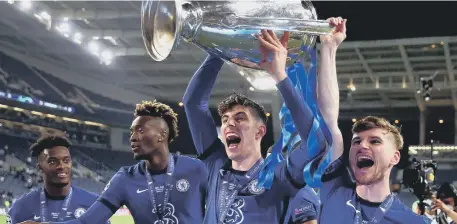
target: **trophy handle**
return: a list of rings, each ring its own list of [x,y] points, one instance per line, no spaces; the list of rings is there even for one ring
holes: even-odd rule
[[[322,20],[308,20],[304,19],[282,18],[253,17],[238,16],[233,14],[227,16],[223,19],[222,24],[227,28],[231,29],[254,30],[267,29],[265,30],[283,31],[298,32],[306,34],[315,35],[326,35],[330,34],[334,31],[334,27],[330,25],[328,21]]]

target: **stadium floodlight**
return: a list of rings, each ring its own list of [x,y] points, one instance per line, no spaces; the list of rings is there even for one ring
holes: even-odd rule
[[[32,4],[30,0],[22,0],[24,1],[20,1],[20,5],[19,5],[21,10],[25,11],[29,10],[32,6]]]

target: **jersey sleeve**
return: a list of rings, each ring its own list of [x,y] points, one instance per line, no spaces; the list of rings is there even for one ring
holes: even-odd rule
[[[185,112],[194,144],[198,154],[201,155],[214,153],[212,151],[215,140],[218,140],[218,135],[215,122],[209,109],[209,101],[211,93],[216,81],[217,75],[225,62],[218,57],[209,55],[195,73],[191,79],[183,97],[183,100]]]
[[[16,200],[11,207],[6,215],[6,223],[9,224],[14,224],[22,222],[27,220],[30,217],[24,217],[28,214],[30,214],[30,212],[26,210],[28,209],[23,207],[25,205],[23,201],[24,199],[24,197],[20,197],[22,198]]]
[[[89,194],[88,198],[89,196],[90,205],[89,209],[96,203],[101,203],[97,200],[100,196],[96,193],[92,192],[87,192],[87,194]],[[107,208],[109,209],[109,212],[106,212],[104,208],[103,210],[99,208],[100,209],[96,209],[95,213],[99,214],[96,216],[104,217],[109,215],[109,218],[112,214],[111,209]],[[108,218],[105,224],[109,224],[111,223],[109,219]],[[106,207],[105,204],[104,206]]]
[[[302,202],[302,203],[297,206],[299,207],[295,207],[293,211],[292,210],[291,220],[292,218],[292,223],[297,224],[301,224],[309,221],[316,220],[317,220],[317,213],[315,208],[312,208],[312,204],[310,203]]]
[[[209,177],[208,171],[204,164],[202,162],[201,164],[198,175],[200,176],[200,188],[199,188],[201,196],[201,202],[202,210],[204,213],[206,204],[206,199],[208,188],[208,175]],[[203,216],[205,215],[203,214],[202,214]]]
[[[12,204],[12,206],[8,212],[6,216],[6,223],[9,224],[15,224],[24,221],[20,216],[21,213],[20,208],[21,207],[20,202],[21,201],[17,200]]]
[[[98,200],[100,202],[110,209],[111,210],[113,214],[125,203],[125,174],[123,170],[122,171],[122,167],[112,178],[108,183],[102,193]]]
[[[355,182],[347,167],[344,163],[343,157],[340,157],[329,165],[326,170],[322,178],[323,186],[321,187],[319,193],[323,204],[335,191],[339,187],[353,184],[355,187]]]
[[[299,93],[295,88],[290,78],[287,78],[277,84],[278,90],[279,90],[286,105],[290,112],[292,119],[297,131],[301,138],[301,142],[297,148],[292,151],[290,155],[284,163],[287,162],[286,170],[289,174],[281,176],[287,176],[289,181],[293,184],[299,186],[299,188],[303,187],[305,183],[303,172],[306,165],[316,158],[323,156],[326,150],[326,145],[325,138],[320,128],[319,128],[313,133],[311,133],[314,121],[314,115],[310,108],[302,99]],[[308,143],[309,138],[315,139],[315,143],[310,145],[313,147],[319,152],[315,155],[311,155]]]
[[[317,196],[313,190],[308,188],[304,188],[298,192],[291,202],[291,207],[292,211],[291,215],[292,223],[297,223],[301,224],[308,221],[317,220],[318,214],[318,210],[320,206]]]

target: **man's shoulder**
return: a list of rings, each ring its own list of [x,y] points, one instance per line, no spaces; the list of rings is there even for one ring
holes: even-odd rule
[[[186,168],[191,168],[195,167],[199,168],[204,167],[204,163],[200,160],[199,159],[184,155],[175,155],[176,160],[178,163],[178,165],[180,165]]]
[[[411,208],[407,206],[396,196],[395,195],[391,208],[392,210],[400,212],[412,212],[410,213],[414,214],[411,209]]]
[[[92,201],[92,203],[96,201],[98,199],[99,195],[93,192],[88,191],[84,189],[77,187],[73,187],[73,188],[75,191],[75,195],[79,200],[86,201]]]
[[[35,200],[37,204],[38,202],[39,204],[39,197],[41,190],[41,188],[39,188],[31,191],[22,195],[17,199],[15,200],[14,204],[17,205],[21,205],[25,204],[34,203]]]
[[[417,214],[412,211],[412,209],[405,205],[399,198],[395,197],[395,199],[389,211],[389,212],[394,213],[396,213],[391,215],[397,217],[401,217],[403,218],[405,222],[412,223],[419,223],[417,224],[426,223],[431,223],[431,220],[425,216],[422,216]]]
[[[317,201],[319,201],[319,198],[315,190],[310,187],[307,186],[303,188],[297,193],[296,197],[300,197],[303,200],[307,200],[314,203]]]
[[[122,176],[126,176],[131,177],[137,174],[137,173],[142,171],[142,166],[144,166],[144,161],[141,161],[135,164],[126,166],[122,166],[115,175]]]

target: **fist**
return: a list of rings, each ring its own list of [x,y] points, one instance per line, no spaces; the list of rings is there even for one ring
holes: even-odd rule
[[[337,47],[345,40],[346,36],[346,19],[340,18],[342,17],[334,18],[333,17],[326,20],[333,26],[335,27],[335,29],[332,34],[328,35],[324,35],[320,36],[320,40],[322,45],[325,46],[332,46]]]

